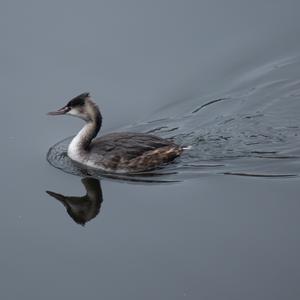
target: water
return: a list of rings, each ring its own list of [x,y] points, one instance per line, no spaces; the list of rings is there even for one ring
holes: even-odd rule
[[[300,82],[297,77],[300,72],[300,60],[298,56],[273,62],[251,71],[247,74],[242,74],[234,80],[230,91],[223,92],[216,96],[210,95],[184,102],[184,107],[174,104],[160,111],[160,118],[136,124],[118,130],[125,130],[150,133],[175,140],[179,144],[191,147],[176,162],[157,171],[149,172],[140,176],[119,176],[104,174],[91,169],[87,170],[81,168],[67,157],[67,148],[71,138],[64,139],[49,150],[47,158],[52,165],[68,173],[80,175],[106,176],[132,180],[151,181],[172,181],[185,180],[191,176],[197,177],[201,174],[218,174],[266,177],[297,177],[300,173],[300,140],[298,135],[300,126],[300,100]],[[170,107],[174,112],[170,117]]]
[[[299,144],[300,108],[299,3],[295,1],[254,1],[247,3],[231,0],[224,4],[217,1],[131,1],[73,2],[66,1],[43,3],[33,0],[24,2],[2,2],[0,12],[2,42],[0,56],[2,68],[1,137],[1,223],[0,299],[80,299],[84,298],[128,299],[299,299],[299,201]],[[103,133],[119,130],[150,132],[193,147],[172,164],[148,174],[117,177],[79,168],[64,155],[70,136],[78,131],[82,123],[72,118],[48,118],[45,113],[63,105],[73,96],[89,90],[105,115]],[[92,174],[95,179],[82,179]]]

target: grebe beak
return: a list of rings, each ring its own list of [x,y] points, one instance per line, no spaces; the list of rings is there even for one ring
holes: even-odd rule
[[[64,107],[56,111],[46,113],[48,114],[46,115],[53,115],[51,116],[58,115],[63,115],[67,113],[69,111],[70,111],[71,108],[67,106],[64,106]]]

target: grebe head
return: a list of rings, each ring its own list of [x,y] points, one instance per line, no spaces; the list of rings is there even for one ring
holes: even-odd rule
[[[91,100],[90,95],[89,93],[83,93],[72,99],[63,107],[57,111],[49,112],[48,115],[69,115],[77,117],[86,121],[87,122],[93,121],[100,113],[98,108],[96,104]]]

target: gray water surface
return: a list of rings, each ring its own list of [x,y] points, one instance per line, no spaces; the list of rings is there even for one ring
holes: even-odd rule
[[[270,63],[255,70],[247,76],[243,74],[234,81],[235,85],[230,91],[223,92],[218,97],[208,95],[185,102],[185,107],[175,108],[180,105],[168,106],[159,112],[160,118],[132,125],[118,130],[126,130],[149,133],[172,139],[181,145],[190,147],[175,162],[159,170],[138,176],[121,176],[131,180],[154,181],[158,174],[163,175],[162,180],[185,180],[191,176],[196,177],[200,174],[217,174],[265,177],[296,177],[300,175],[300,140],[298,135],[300,126],[300,80],[296,77],[300,72],[300,57],[294,57]],[[87,174],[98,176],[105,175],[93,170],[86,170],[73,163],[67,156],[67,148],[71,138],[67,138],[51,147],[47,155],[48,161],[54,166],[66,172],[83,176]],[[171,108],[174,113],[169,113]],[[151,178],[146,177],[151,174]]]
[[[1,244],[0,299],[7,299],[173,299],[256,299],[281,299],[298,300],[300,296],[299,233],[299,183],[300,69],[299,14],[300,4],[296,1],[164,1],[57,1],[45,2],[31,1],[5,1],[0,4],[1,62],[1,187],[0,232]],[[173,137],[178,143],[192,145],[191,149],[174,163],[152,174],[130,178],[113,178],[76,167],[64,155],[69,138],[80,129],[81,121],[70,118],[48,118],[46,112],[62,106],[71,98],[88,90],[100,107],[104,118],[103,133],[119,130],[151,132],[164,137]],[[96,176],[92,183],[86,183],[85,175]],[[83,184],[91,188],[89,197],[84,196],[86,192]]]

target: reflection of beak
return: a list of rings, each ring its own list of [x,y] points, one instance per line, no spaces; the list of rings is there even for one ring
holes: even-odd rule
[[[66,197],[64,195],[60,194],[50,191],[46,191],[46,193],[53,197],[62,202],[64,202],[64,201]]]
[[[53,115],[51,116],[56,115],[63,115],[67,113],[69,110],[70,112],[70,107],[66,106],[64,106],[64,107],[56,111],[46,113],[48,114],[46,115]]]

